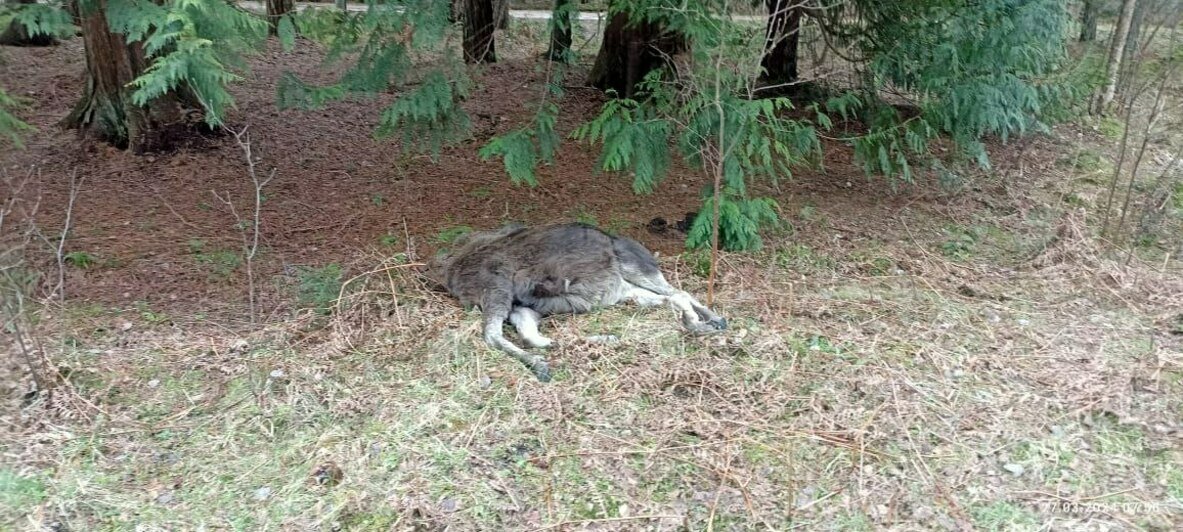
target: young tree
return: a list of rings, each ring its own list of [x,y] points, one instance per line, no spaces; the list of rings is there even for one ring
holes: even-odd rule
[[[772,85],[792,83],[798,81],[798,49],[800,37],[801,20],[803,12],[802,7],[803,0],[765,0],[769,15],[765,37],[765,53],[761,61],[761,65],[764,71],[762,81]]]
[[[168,2],[162,5],[143,0],[86,0],[79,3],[87,68],[84,95],[62,123],[137,153],[155,150],[167,146],[169,129],[183,124],[189,111],[202,111],[207,125],[221,124],[224,112],[233,102],[225,86],[240,78],[227,69],[241,64],[239,55],[255,49],[266,33],[267,23],[227,3]]]
[[[269,24],[271,33],[276,34],[281,18],[294,10],[294,0],[265,0],[266,17]]]
[[[463,18],[463,42],[464,58],[467,63],[489,63],[496,62],[494,35],[495,26],[493,0],[465,0]]]
[[[1097,102],[1094,112],[1098,114],[1104,113],[1112,102],[1115,96],[1125,50],[1137,0],[1123,0],[1122,7],[1114,34],[1111,42],[1106,73],[1106,80],[1104,88]]]
[[[1084,0],[1081,12],[1081,31],[1079,39],[1082,42],[1091,42],[1096,40],[1097,32],[1097,22],[1102,0]]]
[[[623,97],[630,98],[637,92],[637,87],[649,73],[665,66],[667,58],[685,49],[685,39],[676,33],[667,31],[659,19],[652,20],[639,13],[634,14],[627,2],[617,1],[610,5],[611,18],[604,32],[602,43],[588,80],[589,85],[604,90],[612,90]]]
[[[575,11],[575,3],[571,0],[555,0],[554,7],[552,12],[550,28],[551,29],[550,42],[546,56],[547,60],[568,63],[572,61],[571,52],[573,15]]]

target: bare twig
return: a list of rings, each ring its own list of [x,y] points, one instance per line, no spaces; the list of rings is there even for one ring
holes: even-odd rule
[[[265,180],[260,178],[256,168],[258,163],[253,153],[251,141],[248,131],[249,126],[237,131],[227,128],[235,137],[236,142],[242,151],[247,165],[248,174],[253,185],[254,201],[252,219],[249,223],[249,233],[247,223],[240,217],[231,200],[228,193],[224,198],[213,191],[213,195],[220,201],[227,205],[230,212],[234,217],[242,239],[242,250],[248,283],[248,291],[251,325],[255,324],[257,319],[257,298],[253,263],[258,251],[260,231],[261,205],[263,201],[263,189],[275,176],[277,169],[273,167]]]
[[[60,301],[64,303],[65,297],[65,256],[64,252],[66,240],[72,225],[72,214],[79,190],[86,177],[79,179],[76,167],[72,172],[70,178],[69,198],[66,210],[64,223],[58,243],[55,251],[57,266],[58,281],[53,293],[57,295]]]

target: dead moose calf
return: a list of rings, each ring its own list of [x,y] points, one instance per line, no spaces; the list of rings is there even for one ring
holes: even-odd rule
[[[528,366],[540,381],[547,382],[551,378],[549,366],[541,356],[532,355],[505,338],[501,330],[507,319],[530,347],[545,348],[553,342],[538,332],[539,319],[544,316],[563,313],[583,313],[629,300],[646,307],[667,303],[679,312],[684,328],[695,334],[706,334],[727,328],[726,321],[688,294],[671,286],[663,276],[653,255],[636,240],[612,236],[588,225],[572,223],[528,228],[514,223],[492,231],[469,233],[457,241],[451,251],[437,256],[428,264],[427,274],[467,307],[479,306],[483,315],[483,336],[488,344],[513,356]]]

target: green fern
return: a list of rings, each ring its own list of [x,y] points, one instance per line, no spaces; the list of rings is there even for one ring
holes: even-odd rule
[[[402,96],[383,112],[376,133],[379,138],[401,133],[404,147],[430,153],[433,157],[437,157],[444,146],[466,138],[470,125],[470,120],[459,104],[468,94],[467,78],[461,77],[450,79],[441,71],[434,71],[429,73],[418,88]]]
[[[71,16],[64,10],[62,5],[55,2],[49,3],[6,5],[4,9],[0,11],[11,10],[15,11],[13,19],[22,25],[29,36],[43,35],[63,39],[73,36],[78,29],[73,23]]]
[[[870,96],[864,116],[871,126],[868,134],[854,142],[857,157],[868,171],[911,180],[910,159],[927,156],[926,143],[940,134],[946,135],[959,147],[959,157],[988,169],[991,163],[981,139],[993,135],[1003,140],[1047,129],[1041,120],[1047,108],[1063,108],[1066,102],[1082,102],[1088,91],[1080,90],[1056,73],[1065,61],[1064,38],[1067,16],[1063,3],[1055,0],[991,0],[972,2],[948,0],[918,0],[888,3],[860,0],[854,3],[861,16],[859,26],[851,29],[855,44],[870,57],[869,94],[875,95],[889,83],[897,90],[913,95],[920,114],[904,121],[892,108]]]
[[[170,92],[185,88],[191,91],[205,108],[205,120],[212,125],[221,124],[228,109],[233,107],[234,101],[227,89],[228,85],[242,78],[235,72],[245,69],[245,56],[255,52],[267,35],[267,22],[226,2],[202,0],[173,0],[159,4],[146,0],[108,0],[105,14],[113,32],[124,34],[129,42],[142,42],[145,54],[153,61],[133,83],[132,102],[141,106]],[[83,9],[93,9],[89,2],[84,2]]]
[[[761,227],[776,223],[779,218],[777,214],[775,201],[769,198],[744,199],[732,190],[725,189],[719,199],[719,243],[721,249],[736,251],[756,250],[762,247],[760,232]],[[687,237],[686,247],[691,250],[711,247],[714,221],[715,197],[708,195],[704,199],[699,213],[691,227]]]
[[[17,100],[9,95],[0,87],[0,139],[5,139],[17,148],[23,147],[22,136],[23,134],[32,130],[31,126],[17,118],[12,112],[16,109],[21,108],[22,104]]]
[[[382,112],[375,134],[379,139],[396,135],[402,138],[402,149],[428,153],[437,158],[443,148],[468,138],[471,121],[459,104],[467,97],[471,83],[465,71],[458,67],[452,52],[443,48],[447,29],[448,3],[431,0],[410,0],[400,3],[368,3],[366,12],[344,13],[335,9],[307,9],[291,16],[291,27],[281,22],[281,42],[292,43],[298,34],[328,45],[327,62],[333,63],[350,56],[352,62],[339,79],[323,86],[311,86],[288,72],[281,79],[278,89],[279,107],[314,108],[357,94],[370,95],[395,89],[401,92],[400,98]],[[445,56],[438,67],[421,71],[413,67],[415,54],[441,51]]]

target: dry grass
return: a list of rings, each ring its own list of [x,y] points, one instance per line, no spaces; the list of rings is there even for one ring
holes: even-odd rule
[[[65,372],[62,387],[4,415],[5,464],[0,479],[7,526],[26,530],[58,523],[70,529],[218,529],[713,530],[816,528],[1176,528],[1183,522],[1178,417],[1183,366],[1179,342],[1162,324],[1182,311],[1183,280],[1148,265],[1121,266],[1088,240],[1086,221],[1069,212],[1040,251],[1014,269],[996,255],[954,261],[941,254],[941,234],[924,239],[907,230],[895,243],[856,247],[855,252],[774,243],[764,255],[726,257],[719,302],[736,324],[731,333],[702,340],[684,337],[667,310],[620,309],[546,322],[560,344],[550,355],[560,369],[554,384],[538,384],[511,359],[482,346],[477,318],[426,287],[411,267],[393,261],[348,284],[331,324],[310,315],[239,338],[223,330],[135,325],[123,331],[112,316],[74,316],[70,328],[76,336],[51,350],[50,359]],[[672,278],[691,290],[702,286],[687,262],[668,258]],[[616,333],[623,341],[610,347],[577,340],[589,333]],[[913,214],[900,219],[904,227],[923,227],[926,221]]]

